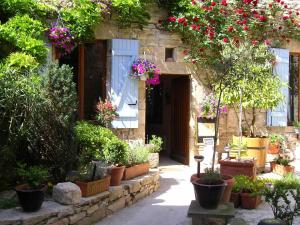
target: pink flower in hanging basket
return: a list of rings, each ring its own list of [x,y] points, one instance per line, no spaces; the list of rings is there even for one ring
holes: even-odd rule
[[[75,46],[74,40],[74,36],[73,36],[68,28],[59,26],[57,25],[53,25],[48,31],[48,38],[57,49],[61,51],[61,53],[66,54],[70,54],[74,48]]]

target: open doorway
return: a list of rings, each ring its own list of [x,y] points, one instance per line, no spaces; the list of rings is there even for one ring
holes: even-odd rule
[[[187,165],[189,164],[189,123],[190,109],[189,111],[190,103],[190,81],[189,76],[177,75],[162,75],[160,85],[155,86],[147,91],[146,106],[146,138],[149,139],[153,134],[163,138],[164,144],[162,154],[166,155],[177,161]]]
[[[70,55],[64,55],[59,58],[59,64],[67,64],[73,68],[74,77],[74,81],[76,85],[79,101],[79,119],[85,119],[90,120],[94,119],[96,112],[95,107],[100,97],[103,100],[106,96],[106,70],[107,48],[107,42],[104,40],[96,40],[96,41],[88,43],[81,44],[75,48]]]

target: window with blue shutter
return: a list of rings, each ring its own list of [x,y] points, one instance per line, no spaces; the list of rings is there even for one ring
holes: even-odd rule
[[[111,84],[110,95],[112,103],[117,107],[117,112],[119,117],[112,122],[112,128],[138,128],[138,80],[130,78],[129,73],[130,73],[132,64],[138,56],[139,44],[138,40],[120,39],[113,39],[111,45]]]
[[[284,97],[284,101],[274,109],[268,111],[267,118],[267,125],[270,126],[287,126],[288,110],[288,96],[289,98],[288,90],[288,86],[283,86],[281,92],[283,93]],[[289,49],[284,49],[274,48],[270,50],[275,54],[276,58],[276,63],[273,68],[273,74],[280,77],[280,78],[283,82],[288,83],[289,79]]]

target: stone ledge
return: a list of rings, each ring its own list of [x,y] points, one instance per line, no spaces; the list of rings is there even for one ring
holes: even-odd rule
[[[129,206],[141,199],[149,195],[159,187],[159,169],[152,169],[148,174],[126,181],[122,181],[121,186],[110,187],[109,191],[101,193],[97,195],[85,198],[81,198],[80,203],[73,205],[62,205],[56,202],[50,200],[43,203],[42,207],[38,212],[30,213],[24,213],[20,207],[4,210],[0,210],[0,225],[41,225],[45,224],[50,225],[68,225],[72,224],[79,225],[91,224],[127,206]]]

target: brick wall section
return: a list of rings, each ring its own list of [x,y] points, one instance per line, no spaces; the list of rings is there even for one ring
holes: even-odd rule
[[[158,189],[160,184],[159,181],[159,171],[151,171],[148,175],[142,176],[132,180],[127,181],[123,181],[121,186],[110,187],[109,191],[87,198],[82,198],[80,204],[64,206],[52,201],[45,201],[40,211],[33,213],[24,213],[19,209],[9,209],[0,211],[0,225],[46,225],[90,225],[115,212],[123,208],[131,205],[143,198],[149,195]]]

